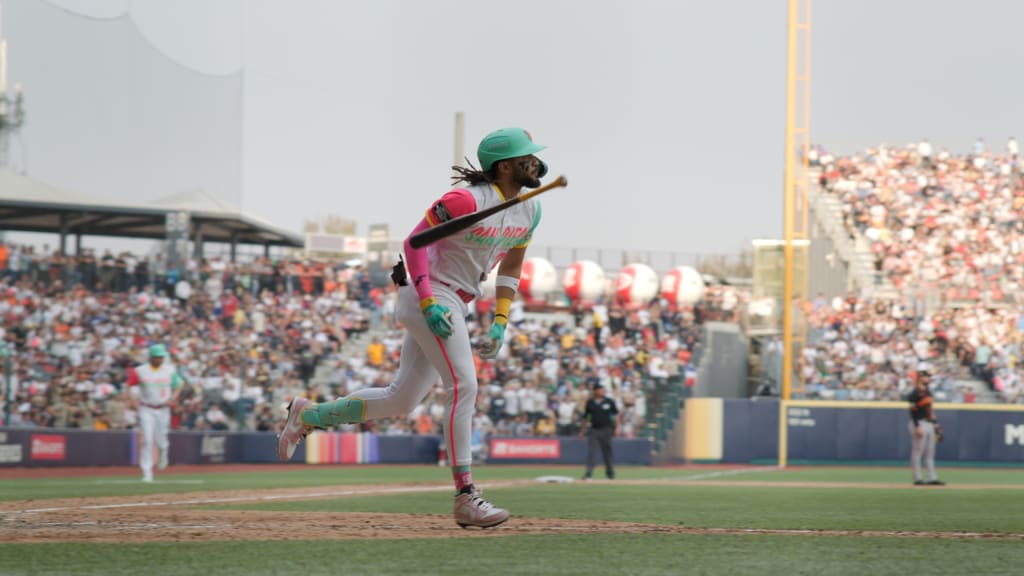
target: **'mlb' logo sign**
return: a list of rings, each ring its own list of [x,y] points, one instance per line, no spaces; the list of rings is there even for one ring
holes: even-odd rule
[[[1024,425],[1005,424],[1005,445],[1010,446],[1015,444],[1024,446]]]

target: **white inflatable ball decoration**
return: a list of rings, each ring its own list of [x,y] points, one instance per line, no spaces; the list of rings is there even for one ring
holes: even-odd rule
[[[670,302],[678,306],[691,306],[700,301],[704,295],[705,287],[704,279],[698,271],[691,267],[681,266],[673,269],[664,275],[661,281],[661,296]]]
[[[529,299],[542,299],[555,290],[557,282],[556,270],[551,262],[543,258],[537,257],[532,257],[523,262],[520,277],[519,292]]]
[[[616,280],[616,295],[622,302],[638,304],[645,303],[658,295],[659,287],[657,274],[646,264],[635,263],[625,266],[619,273]]]
[[[597,300],[605,294],[606,280],[604,271],[597,263],[587,260],[582,260],[572,264],[563,272],[563,288],[569,300],[573,302]]]

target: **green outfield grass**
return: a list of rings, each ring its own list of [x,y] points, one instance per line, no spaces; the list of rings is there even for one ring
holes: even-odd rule
[[[1002,540],[843,535],[769,534],[551,534],[489,538],[408,539],[124,544],[3,544],[4,527],[0,523],[0,574],[162,575],[349,574],[580,574],[595,575],[662,574],[929,574],[1020,574],[1024,565],[1024,539]],[[946,532],[1024,534],[1024,490],[1011,488],[1024,484],[1024,473],[1010,470],[960,468],[941,471],[951,486],[910,488],[908,470],[895,468],[818,468],[779,470],[622,468],[617,482],[546,484],[487,488],[487,483],[549,475],[578,476],[579,467],[520,467],[486,466],[473,471],[488,496],[520,517],[614,520],[694,528]],[[126,477],[0,480],[0,493],[4,499],[35,499],[314,486],[335,486],[419,482],[446,483],[448,471],[431,466],[326,468],[298,466],[270,472],[238,474],[166,474],[163,483],[144,485]],[[386,512],[450,514],[451,495],[442,492],[248,504],[231,509],[309,512]],[[684,480],[680,483],[635,485],[630,480]],[[786,482],[819,482],[821,487],[787,487]],[[955,489],[956,485],[987,485],[988,489]]]

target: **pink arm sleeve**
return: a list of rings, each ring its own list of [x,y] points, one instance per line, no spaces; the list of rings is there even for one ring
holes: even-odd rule
[[[428,209],[425,217],[414,229],[404,243],[407,270],[420,299],[432,297],[432,289],[429,283],[429,265],[426,248],[415,249],[410,246],[409,239],[421,231],[445,221],[476,211],[476,201],[472,193],[464,189],[453,189],[445,194]]]
[[[431,225],[424,218],[413,230],[404,242],[404,250],[406,258],[406,266],[408,274],[412,281],[420,300],[432,297],[432,289],[429,282],[429,266],[426,247],[414,248],[410,245],[410,238]]]

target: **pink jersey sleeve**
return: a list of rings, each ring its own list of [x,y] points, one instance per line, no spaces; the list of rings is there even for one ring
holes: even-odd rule
[[[433,296],[429,281],[429,265],[426,247],[413,248],[410,243],[410,239],[422,230],[428,229],[431,225],[424,218],[413,230],[404,242],[404,251],[406,259],[406,268],[408,276],[412,281],[420,300]]]
[[[440,223],[470,213],[475,212],[477,208],[475,199],[471,192],[465,189],[453,189],[445,194],[430,207],[426,213],[426,220],[430,226],[435,226]]]
[[[474,212],[476,208],[476,200],[468,190],[462,189],[453,189],[445,194],[428,209],[424,220],[419,223],[405,240],[404,247],[408,275],[421,301],[432,296],[432,289],[429,283],[429,263],[426,248],[413,248],[408,240],[421,231],[440,223],[462,215]]]

